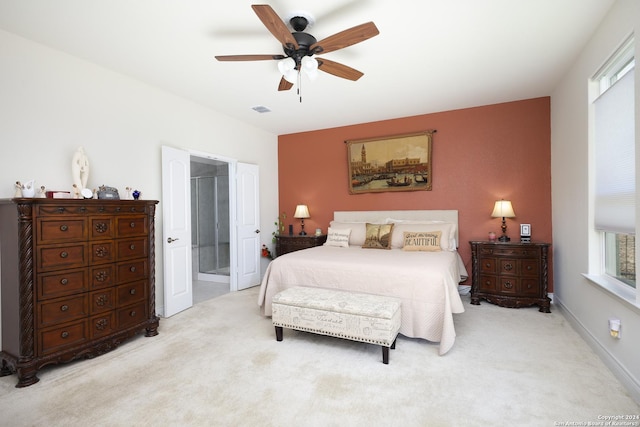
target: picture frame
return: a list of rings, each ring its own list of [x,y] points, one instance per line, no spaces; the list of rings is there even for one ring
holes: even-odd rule
[[[374,138],[350,140],[345,141],[347,148],[348,174],[348,186],[350,194],[358,194],[375,192],[428,191],[432,190],[432,156],[433,134],[435,130]]]

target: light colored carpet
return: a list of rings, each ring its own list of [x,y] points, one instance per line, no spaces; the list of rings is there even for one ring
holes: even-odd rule
[[[262,317],[257,306],[257,287],[211,299],[160,323],[160,335],[150,338],[140,336],[108,354],[92,359],[46,369],[39,374],[41,381],[31,387],[15,389],[16,376],[0,377],[0,424],[15,426],[483,426],[488,425],[553,426],[563,422],[597,422],[600,415],[640,414],[640,407],[557,310],[550,314],[539,313],[536,309],[505,309],[484,302],[472,307],[464,296],[466,312],[455,316],[457,342],[446,356],[438,356],[436,344],[399,337],[396,349],[390,352],[390,365],[382,365],[380,347],[285,329],[284,341],[277,343],[270,319]]]

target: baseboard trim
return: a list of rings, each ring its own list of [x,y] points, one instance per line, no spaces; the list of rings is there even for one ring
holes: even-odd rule
[[[605,365],[623,385],[627,388],[632,398],[636,403],[640,404],[640,383],[600,342],[595,338],[563,303],[559,298],[554,298],[555,307],[559,309],[572,326],[594,351],[598,355]]]

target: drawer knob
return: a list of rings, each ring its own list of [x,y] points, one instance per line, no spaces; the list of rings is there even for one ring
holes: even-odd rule
[[[131,266],[130,268],[130,272],[134,272],[136,271],[136,267],[135,266]]]
[[[135,228],[135,222],[131,222],[130,225],[131,228]]]
[[[488,268],[492,265],[490,263],[486,263],[485,266],[486,267]]]
[[[107,280],[108,278],[108,273],[105,271],[99,271],[95,276],[95,280],[99,282],[102,282]]]
[[[64,330],[61,334],[61,338],[65,339],[69,337],[69,332],[65,331]]]
[[[137,311],[133,310],[130,312],[130,316],[132,317],[135,317],[136,316],[136,312]]]
[[[58,213],[63,213],[65,210],[65,208],[63,207],[57,207],[56,209]]]
[[[509,289],[513,288],[513,284],[509,281],[508,281],[504,282],[504,284],[505,288]]]
[[[135,250],[135,245],[133,244],[130,245],[130,250]]]
[[[508,271],[512,270],[513,269],[513,265],[510,263],[506,264],[505,263],[504,269]]]
[[[61,311],[64,312],[68,311],[69,307],[69,306],[65,304],[66,305],[62,305],[60,308]]]
[[[60,280],[60,283],[63,285],[67,285],[68,283],[68,279],[66,278],[64,278]]]
[[[527,270],[531,271],[533,268],[532,266],[527,266]]]
[[[61,258],[66,258],[68,257],[68,253],[65,251],[63,251],[60,255]]]
[[[136,294],[136,290],[135,288],[130,290],[130,295],[134,295]]]
[[[61,225],[60,228],[60,230],[64,232],[68,231],[68,226],[66,225]]]

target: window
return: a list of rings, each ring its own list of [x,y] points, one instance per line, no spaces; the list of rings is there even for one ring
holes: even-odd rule
[[[635,61],[634,54],[634,40],[631,36],[593,78],[597,91],[597,97],[593,102],[595,138],[595,228],[601,239],[604,264],[602,273],[632,288],[636,287],[635,258],[636,210],[636,193],[635,189],[636,173],[635,151],[634,76]]]

